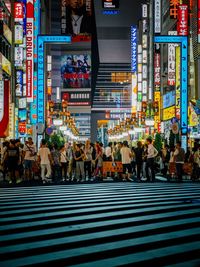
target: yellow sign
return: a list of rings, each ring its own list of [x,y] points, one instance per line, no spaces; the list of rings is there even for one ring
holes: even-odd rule
[[[158,111],[156,116],[154,116],[155,125],[160,122],[160,116],[161,102],[161,96],[160,91],[155,91],[154,94],[154,101],[157,102],[158,102]]]
[[[198,125],[199,123],[198,116],[195,111],[193,107],[191,105],[188,109],[189,117],[189,125],[190,127],[194,127]]]
[[[163,110],[163,121],[166,121],[172,119],[174,116],[175,118],[175,106],[171,106],[171,107],[164,109]]]
[[[1,53],[0,54],[0,65],[2,66],[2,70],[3,70],[8,74],[11,76],[11,64],[9,60]]]

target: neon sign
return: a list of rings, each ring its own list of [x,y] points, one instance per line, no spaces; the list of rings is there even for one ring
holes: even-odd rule
[[[44,57],[45,43],[59,43],[63,44],[70,43],[71,41],[71,36],[59,36],[43,35],[39,35],[38,38],[37,46],[38,56],[37,67],[38,71],[37,80],[37,120],[38,123],[44,123],[45,120],[44,115],[44,103],[45,99],[44,92]]]
[[[188,130],[188,40],[187,36],[155,36],[154,38],[154,42],[157,43],[180,43],[181,49],[181,57],[180,82],[180,88],[181,96],[180,107],[181,127],[181,131],[182,135],[186,135]]]

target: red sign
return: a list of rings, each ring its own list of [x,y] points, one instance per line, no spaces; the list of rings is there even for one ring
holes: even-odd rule
[[[155,86],[160,87],[161,79],[160,73],[161,69],[160,64],[160,55],[159,53],[155,53],[154,58],[154,82]]]
[[[7,80],[3,81],[0,81],[0,104],[1,102],[0,109],[0,137],[3,138],[7,137],[8,135],[9,116],[9,89],[10,91],[9,81]]]
[[[200,43],[200,0],[198,0],[198,43]]]
[[[19,133],[22,134],[26,134],[26,122],[20,122],[18,126]]]
[[[179,5],[178,10],[178,16],[177,29],[178,35],[182,35],[187,36],[188,34],[188,6],[186,5]]]
[[[177,19],[178,11],[178,7],[180,3],[180,0],[170,0],[170,18],[175,19]]]
[[[34,64],[34,53],[33,49],[34,47],[33,43],[34,33],[34,11],[33,0],[27,0],[27,13],[26,32],[26,83],[27,81],[26,92],[27,100],[28,102],[32,102],[33,100],[33,84]]]
[[[21,21],[23,21],[23,3],[16,2],[14,5],[14,20],[18,22]]]

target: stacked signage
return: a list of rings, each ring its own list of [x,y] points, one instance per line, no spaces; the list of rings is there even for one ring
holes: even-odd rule
[[[131,62],[132,80],[132,113],[135,113],[136,115],[137,109],[137,29],[135,26],[131,26]]]
[[[182,35],[187,36],[188,34],[188,5],[183,5],[183,4],[178,6],[178,16],[177,29],[178,35]]]
[[[16,123],[18,127],[15,131],[15,136],[17,137],[26,135],[27,110],[26,97],[26,0],[19,0],[14,3],[14,45],[15,45],[14,52],[14,56],[15,62],[14,60],[15,70],[15,86],[16,106],[15,104]],[[18,105],[22,100],[25,105]]]

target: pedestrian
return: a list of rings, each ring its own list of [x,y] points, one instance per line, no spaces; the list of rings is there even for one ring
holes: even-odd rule
[[[53,178],[56,183],[59,182],[62,176],[61,168],[61,164],[60,159],[61,157],[59,149],[58,150],[58,145],[56,144],[54,144],[51,151],[52,163],[52,174]]]
[[[142,142],[140,141],[137,142],[137,146],[134,150],[135,156],[136,165],[137,179],[139,181],[141,180],[141,176],[143,161],[143,153],[144,151],[142,146]]]
[[[76,149],[75,153],[74,158],[76,162],[76,177],[77,181],[83,181],[81,182],[85,181],[85,177],[84,164],[85,156],[84,152],[81,148],[81,145],[79,144],[76,145]]]
[[[125,141],[124,140],[123,145],[120,151],[122,159],[123,171],[123,180],[125,180],[132,181],[131,176],[130,178],[131,174],[131,162],[132,154],[130,148],[128,147],[128,143],[129,142]],[[128,172],[127,176],[126,173],[126,172]]]
[[[152,143],[152,139],[151,138],[147,138],[146,140],[148,145],[147,155],[146,170],[146,175],[147,181],[151,181],[154,182],[155,180],[155,158],[158,154],[158,152],[155,147],[154,147]],[[149,169],[151,172],[151,180],[150,178]]]
[[[41,166],[41,174],[42,182],[45,183],[49,182],[51,181],[50,176],[51,178],[51,166],[52,160],[50,151],[48,147],[47,146],[46,141],[47,140],[43,139],[41,141],[41,146],[38,152],[38,160]]]
[[[28,141],[26,141],[23,150],[24,163],[25,173],[25,180],[31,180],[33,176],[32,173],[32,167],[35,160],[36,154],[36,148],[33,142],[32,137],[28,137]]]
[[[16,183],[16,181],[19,177],[19,173],[18,166],[20,157],[19,153],[19,149],[16,145],[16,144],[15,140],[10,140],[9,146],[8,146],[6,151],[5,154],[5,159],[7,162],[7,166],[9,174],[9,183]]]
[[[185,159],[185,152],[183,148],[181,148],[181,142],[178,141],[176,144],[176,148],[174,153],[174,157],[176,166],[176,172],[179,183],[180,182],[182,181],[183,171],[183,166]]]
[[[84,164],[85,174],[85,176],[87,172],[88,175],[88,179],[91,180],[91,175],[92,167],[91,162],[92,164],[92,156],[93,148],[90,143],[90,140],[87,140],[85,144],[85,148],[84,150],[85,156],[86,158]]]
[[[102,145],[97,142],[96,141],[95,148],[96,153],[95,158],[95,160],[94,160],[96,168],[95,169],[94,174],[95,178],[98,177],[101,179],[103,178],[103,149]]]
[[[63,181],[67,181],[67,173],[69,160],[68,159],[66,149],[64,145],[63,144],[60,148],[60,157],[61,169],[61,173]]]

